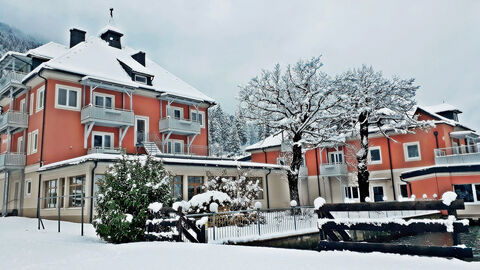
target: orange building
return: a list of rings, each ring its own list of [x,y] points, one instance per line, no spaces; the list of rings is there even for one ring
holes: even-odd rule
[[[201,186],[209,175],[222,174],[226,171],[230,176],[236,176],[238,167],[249,168],[250,176],[260,178],[262,185],[274,180],[270,187],[278,192],[289,188],[276,187],[274,179],[283,177],[283,166],[221,159],[208,146],[208,108],[215,104],[214,100],[172,74],[147,57],[146,53],[123,45],[123,33],[114,26],[108,25],[96,36],[86,37],[86,32],[78,29],[71,29],[69,47],[51,42],[25,53],[9,52],[0,59],[0,104],[2,111],[0,118],[0,169],[4,172],[0,177],[3,215],[11,214],[51,216],[56,214],[55,209],[59,207],[66,213],[62,216],[79,217],[77,195],[93,198],[94,194],[96,180],[102,177],[109,165],[123,154],[149,154],[161,157],[167,169],[175,173],[174,196],[180,199],[188,199],[202,190]],[[265,206],[288,206],[288,201],[268,200],[268,189],[264,187],[264,194],[257,199]],[[90,220],[93,214],[93,199],[88,204]]]
[[[389,134],[390,139],[372,130],[369,136],[369,151],[368,160],[370,196],[373,201],[397,200],[401,197],[408,197],[413,194],[420,199],[437,199],[446,191],[454,191],[466,201],[466,210],[460,213],[471,216],[480,215],[480,209],[480,153],[479,138],[475,131],[460,123],[457,116],[462,112],[450,104],[441,104],[428,107],[418,106],[415,113],[420,120],[430,120],[435,123],[435,127],[425,130],[418,129],[412,134]],[[359,142],[357,138],[349,138],[345,144],[329,147],[309,150],[304,153],[304,165],[300,172],[300,180],[299,189],[302,204],[312,204],[316,197],[321,196],[332,202],[359,201],[359,195],[358,186],[356,178],[356,162],[355,154],[359,148]],[[251,160],[257,162],[279,163],[284,162],[283,158],[289,150],[286,146],[281,133],[246,148],[251,154]]]

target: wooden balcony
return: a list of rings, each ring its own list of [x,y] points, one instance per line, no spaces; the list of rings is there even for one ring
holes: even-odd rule
[[[190,120],[191,119],[175,118],[170,116],[167,117],[159,120],[159,131],[162,133],[166,133],[170,132],[174,134],[187,135],[194,135],[200,133],[201,126],[199,122]]]
[[[10,94],[10,90],[12,90],[13,95],[14,95],[25,89],[27,89],[27,86],[22,84],[22,81],[26,74],[21,72],[9,70],[10,71],[3,71],[0,80],[0,97],[8,97]]]
[[[25,167],[26,161],[26,155],[23,153],[14,153],[8,152],[10,153],[6,153],[0,154],[0,170],[21,169]]]
[[[0,134],[5,132],[10,128],[11,131],[13,131],[20,128],[27,128],[28,126],[28,113],[23,112],[11,111],[7,111],[7,112],[1,115],[0,116]]]
[[[347,164],[343,163],[323,163],[325,164],[320,164],[320,176],[326,176],[324,177],[335,176],[344,176],[348,175]]]
[[[110,108],[100,107],[89,105],[81,109],[81,123],[84,124],[94,122],[98,126],[118,127],[129,126],[134,126],[134,115],[133,111],[129,110]]]

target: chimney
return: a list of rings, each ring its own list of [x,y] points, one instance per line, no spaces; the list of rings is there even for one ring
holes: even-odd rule
[[[139,52],[133,55],[132,54],[132,58],[136,60],[139,63],[144,66],[145,66],[145,52],[139,51]]]
[[[70,49],[79,43],[86,41],[85,40],[85,36],[86,32],[82,30],[74,28],[72,29],[70,29]]]

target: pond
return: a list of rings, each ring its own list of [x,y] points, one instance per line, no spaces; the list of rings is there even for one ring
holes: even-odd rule
[[[353,238],[359,242],[367,238],[369,242],[376,242],[393,243],[419,245],[451,246],[452,242],[450,233],[426,233],[412,236],[392,237],[385,234],[374,234],[370,232],[363,233],[356,231],[358,232],[351,233]],[[320,238],[318,234],[313,234],[309,235],[301,236],[251,243],[247,245],[271,247],[286,248],[310,250],[314,249]],[[472,248],[474,255],[473,261],[480,261],[480,225],[470,226],[469,233],[461,233],[460,236],[461,243]]]

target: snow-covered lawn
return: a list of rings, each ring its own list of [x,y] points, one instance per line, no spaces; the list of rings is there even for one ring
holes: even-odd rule
[[[349,252],[321,252],[268,248],[198,244],[151,242],[135,243],[118,245],[106,244],[97,238],[91,224],[85,227],[86,237],[80,237],[80,224],[62,222],[62,233],[56,233],[57,223],[53,221],[44,221],[47,230],[37,232],[35,219],[15,217],[0,218],[0,269],[160,269],[245,269],[249,270],[254,269],[317,269],[383,269],[480,269],[480,263],[469,263],[455,259],[451,260],[438,258],[431,258],[374,253],[364,254]]]

